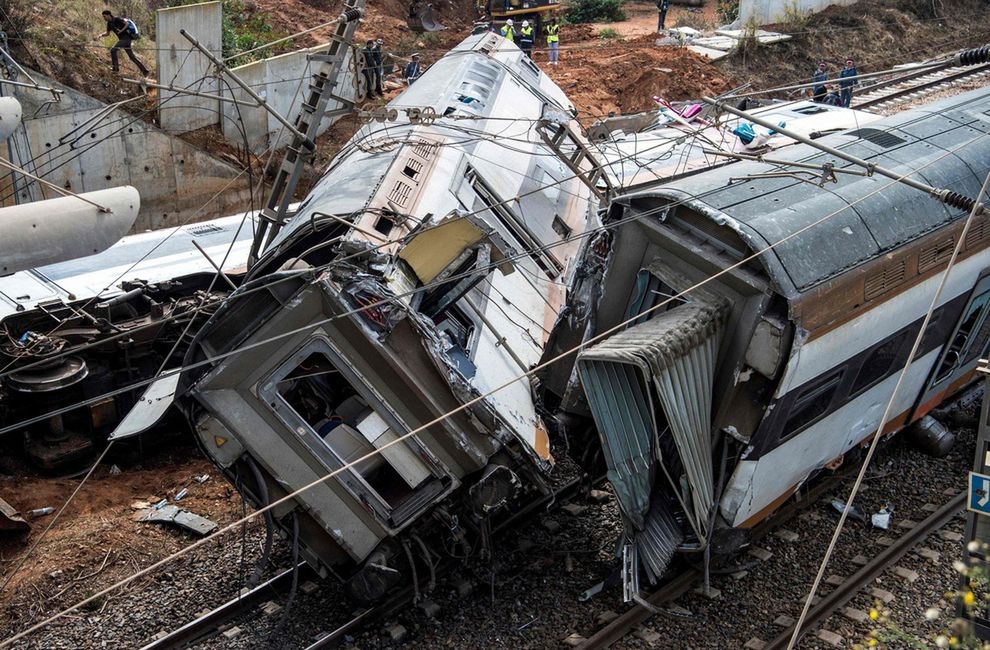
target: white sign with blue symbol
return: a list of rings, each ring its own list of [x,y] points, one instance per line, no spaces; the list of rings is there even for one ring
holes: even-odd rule
[[[986,515],[990,515],[990,476],[980,474],[970,471],[969,476],[968,509]]]

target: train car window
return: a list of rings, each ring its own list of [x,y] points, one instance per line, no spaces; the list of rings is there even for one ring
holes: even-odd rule
[[[956,369],[983,351],[987,338],[990,334],[984,326],[987,315],[987,307],[990,302],[990,291],[985,291],[972,300],[965,313],[955,334],[943,353],[938,369],[931,384],[936,385],[951,376]]]
[[[781,438],[781,442],[800,432],[827,414],[835,396],[845,370],[843,368],[817,381],[803,390],[795,400],[788,414]]]
[[[904,330],[875,346],[867,355],[856,376],[850,389],[850,398],[857,396],[890,375],[895,365],[901,357],[901,353],[909,334],[911,330]]]
[[[635,292],[629,304],[626,317],[627,319],[646,312],[664,301],[669,301],[667,304],[652,311],[629,325],[630,328],[686,301],[681,298],[670,300],[677,292],[660,278],[646,269],[642,269],[638,272],[635,288]]]
[[[311,341],[283,363],[275,373],[258,385],[259,396],[269,404],[275,414],[328,470],[336,470],[378,449],[382,452],[341,472],[335,477],[341,485],[389,525],[395,527],[429,505],[431,499],[445,490],[446,481],[418,441],[411,439],[393,445],[406,428],[391,412],[383,408],[377,395],[330,347],[327,341],[318,338]]]

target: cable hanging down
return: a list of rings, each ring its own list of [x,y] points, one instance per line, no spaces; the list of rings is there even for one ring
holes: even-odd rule
[[[665,307],[668,303],[701,287],[719,277],[739,268],[787,241],[822,223],[859,202],[867,199],[890,187],[897,181],[895,180],[832,212],[695,284],[673,297],[663,301],[630,319],[626,320],[535,366],[528,371],[507,381],[418,427],[353,460],[282,497],[261,509],[257,510],[149,566],[93,594],[86,599],[33,625],[0,643],[0,648],[8,647],[17,641],[91,602],[187,554],[246,522],[291,500],[296,496],[357,465],[463,411],[507,387],[525,379],[537,372],[568,357],[609,336],[643,316]],[[956,152],[972,142],[988,136],[984,135],[974,140],[959,146],[920,167],[907,171],[904,176],[920,172],[924,168]],[[239,352],[235,349],[210,361]]]

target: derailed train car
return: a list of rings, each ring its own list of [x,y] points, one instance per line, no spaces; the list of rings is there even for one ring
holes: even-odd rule
[[[178,392],[204,450],[256,504],[266,504],[385,445],[523,373],[537,362],[564,298],[570,264],[580,247],[569,239],[598,223],[591,194],[535,132],[547,110],[573,125],[568,99],[519,49],[495,34],[469,36],[388,106],[395,121],[364,126],[334,160],[329,170],[254,266],[241,287],[200,330],[185,363],[206,365],[183,374]],[[424,575],[434,567],[438,546],[421,542],[441,530],[453,553],[483,547],[492,515],[538,491],[548,491],[553,460],[549,439],[529,383],[520,381],[295,497],[291,505],[273,510],[270,522],[293,534],[306,560],[347,581],[352,595],[368,600],[380,597],[416,564]]]
[[[544,399],[577,447],[600,443],[625,524],[621,544],[626,587],[636,590],[640,572],[655,581],[677,553],[728,553],[744,545],[750,528],[770,514],[818,473],[837,466],[873,437],[963,226],[965,213],[905,185],[872,175],[840,174],[828,183],[828,165],[856,169],[805,144],[776,152],[775,158],[821,166],[819,172],[760,162],[739,162],[633,191],[613,200],[602,234],[595,234],[583,251],[567,303],[544,354],[548,359],[583,342],[591,342],[571,364],[554,364],[541,374]],[[990,90],[982,89],[821,139],[830,145],[935,186],[976,198],[990,166]],[[985,214],[975,219],[884,429],[885,434],[914,422],[968,381],[990,345],[990,227]]]

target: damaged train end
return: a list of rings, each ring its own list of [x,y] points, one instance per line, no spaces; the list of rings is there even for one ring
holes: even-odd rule
[[[545,359],[585,343],[573,363],[549,366],[539,374],[544,399],[575,448],[599,447],[625,523],[619,546],[627,598],[636,598],[641,574],[655,583],[678,554],[722,560],[747,544],[750,531],[818,475],[834,469],[882,430],[888,434],[917,419],[972,379],[975,363],[990,348],[990,231],[984,214],[973,223],[917,356],[907,358],[967,215],[913,188],[861,172],[839,173],[821,185],[802,171],[788,173],[787,160],[807,166],[798,169],[852,168],[806,144],[778,150],[776,162],[741,161],[627,192],[612,202],[602,230],[582,250],[566,305],[546,347]],[[990,91],[983,89],[822,138],[831,146],[970,197],[976,196],[990,166]],[[904,365],[908,373],[886,424],[880,421]]]
[[[548,106],[558,115],[574,114],[563,93],[514,46],[495,34],[469,36],[391,104],[402,111],[388,127],[370,123],[358,131],[250,272],[244,283],[200,330],[185,363],[198,367],[183,374],[177,394],[204,451],[252,503],[262,507],[324,477],[324,481],[270,511],[269,524],[294,538],[305,560],[342,580],[353,598],[371,602],[432,572],[443,557],[488,553],[491,528],[521,505],[551,490],[554,465],[548,434],[529,380],[513,381],[538,362],[550,328],[562,305],[570,264],[579,247],[570,238],[599,223],[593,193],[569,172],[535,131]]]

